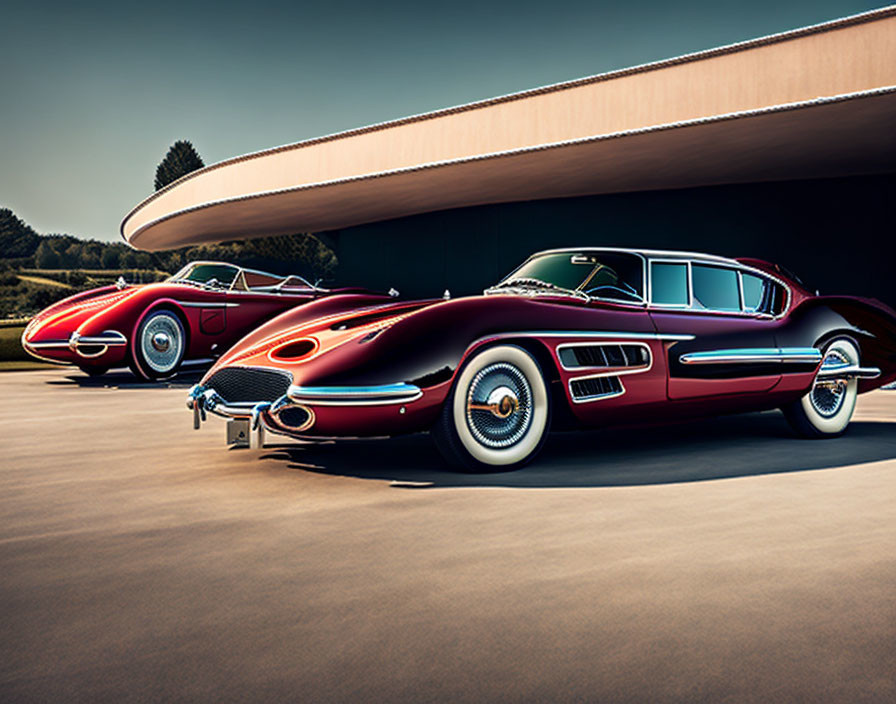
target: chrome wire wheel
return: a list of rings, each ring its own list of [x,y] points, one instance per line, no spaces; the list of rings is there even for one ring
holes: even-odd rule
[[[846,430],[853,414],[858,393],[858,379],[849,377],[826,379],[819,379],[817,374],[811,388],[803,397],[782,408],[789,423],[801,436],[818,438],[837,436]],[[840,338],[829,343],[822,351],[823,360],[819,369],[828,371],[839,366],[860,365],[860,355],[857,346],[850,339]]]
[[[848,379],[837,379],[825,381],[816,380],[809,395],[809,399],[812,406],[822,417],[829,418],[834,417],[842,407],[847,397]],[[847,365],[851,362],[840,349],[832,349],[827,352],[821,367],[822,370],[843,365]]]
[[[466,420],[469,430],[480,443],[491,448],[506,448],[518,442],[525,434],[532,422],[532,390],[524,374],[516,367],[505,362],[498,362],[485,367],[476,373],[469,387],[466,406]]]
[[[550,423],[551,401],[547,385],[538,362],[528,351],[515,345],[502,345],[487,348],[472,355],[458,373],[439,420],[433,429],[433,436],[439,449],[449,462],[467,471],[482,472],[513,469],[524,465],[536,455],[544,443]]]
[[[185,350],[185,332],[179,319],[174,313],[167,311],[158,311],[147,316],[141,324],[139,329],[136,348],[139,366],[146,376],[157,378],[174,374],[181,363]]]

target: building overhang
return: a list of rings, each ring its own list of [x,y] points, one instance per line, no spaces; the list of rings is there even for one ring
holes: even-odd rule
[[[198,243],[298,232],[317,232],[438,210],[504,202],[632,191],[893,172],[896,158],[896,7],[659,63],[397,121],[236,158],[192,173],[141,202],[122,222],[122,235],[136,248],[156,250]]]

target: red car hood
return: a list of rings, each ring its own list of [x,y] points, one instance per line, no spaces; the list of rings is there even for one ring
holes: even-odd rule
[[[297,361],[331,350],[348,341],[387,327],[412,314],[442,301],[441,299],[382,303],[382,297],[360,296],[336,296],[284,313],[258,328],[240,341],[219,359],[206,375],[206,379],[221,367],[234,364],[242,366],[286,366]],[[309,340],[308,354],[281,361],[268,353],[298,340]],[[351,305],[351,299],[357,299],[358,305]]]
[[[376,341],[377,344],[365,345],[366,350],[372,350],[393,331],[435,314],[437,309],[445,309],[445,321],[470,318],[483,306],[487,306],[489,319],[500,318],[510,299],[514,309],[522,312],[536,301],[531,298],[512,295],[500,296],[496,295],[451,299],[431,299],[415,301],[390,302],[357,296],[338,296],[311,304],[278,316],[245,337],[227,352],[207,373],[201,383],[206,383],[220,368],[228,366],[255,366],[284,369],[296,375],[301,368],[309,376],[315,377],[323,373],[319,357],[330,358],[329,368],[352,368],[361,362],[355,344],[348,348],[347,343]],[[581,302],[564,297],[557,298],[539,297],[538,302],[559,304],[569,308],[581,306]],[[356,305],[352,305],[352,299],[359,299]],[[418,331],[409,335],[425,334]]]
[[[27,342],[68,339],[71,334],[98,314],[106,311],[134,295],[143,286],[130,286],[124,289],[113,286],[108,286],[80,293],[62,300],[48,307],[32,318],[25,330],[24,337]]]

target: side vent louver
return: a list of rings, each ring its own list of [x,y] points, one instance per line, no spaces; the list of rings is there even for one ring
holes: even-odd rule
[[[650,360],[650,351],[645,345],[619,344],[594,344],[592,345],[567,345],[558,347],[558,354],[564,367],[569,368],[587,367],[592,368],[636,368],[649,366]]]
[[[600,377],[572,380],[570,383],[570,390],[575,400],[579,401],[621,394],[623,390],[620,380],[616,377],[608,376],[610,377]]]

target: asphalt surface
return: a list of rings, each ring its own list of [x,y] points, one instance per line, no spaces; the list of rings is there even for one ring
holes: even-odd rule
[[[862,396],[851,431],[839,440],[795,440],[777,412],[669,427],[555,435],[535,466],[513,473],[469,477],[446,471],[426,436],[335,445],[227,450],[220,418],[194,433],[184,402],[190,377],[158,387],[140,384],[122,373],[96,383],[75,370],[0,373],[0,701],[407,701],[892,702],[896,693],[896,390]]]

